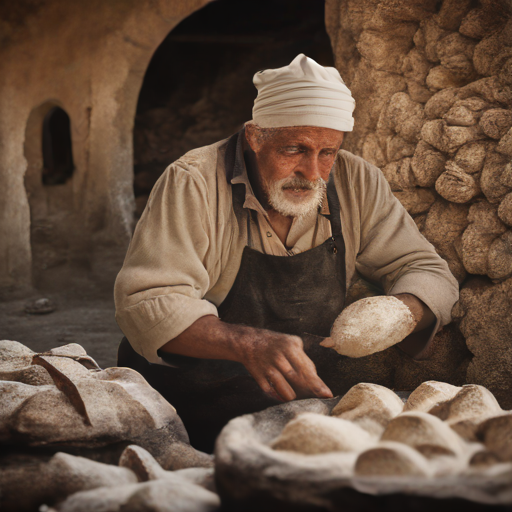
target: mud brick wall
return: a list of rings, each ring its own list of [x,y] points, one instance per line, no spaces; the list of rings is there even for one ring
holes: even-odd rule
[[[498,0],[326,0],[326,24],[333,48],[337,67],[356,99],[355,129],[346,139],[344,147],[381,168],[395,194],[415,220],[420,230],[447,262],[461,286],[460,300],[453,309],[453,317],[473,356],[466,371],[466,382],[485,385],[494,392],[504,407],[512,407],[512,60],[512,2]],[[444,345],[453,343],[458,330],[452,327],[437,336]]]

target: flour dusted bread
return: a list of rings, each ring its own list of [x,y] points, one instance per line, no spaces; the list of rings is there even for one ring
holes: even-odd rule
[[[501,415],[503,411],[493,394],[489,390],[482,386],[472,384],[468,385],[464,385],[458,393],[451,399],[441,403],[431,408],[428,412],[446,422],[459,436],[468,441],[474,441],[478,440],[476,434],[479,425],[489,418]]]
[[[354,422],[369,433],[375,436],[380,436],[382,432],[386,427],[391,419],[395,417],[403,411],[403,403],[399,397],[391,390],[379,385],[371,383],[359,383],[351,388],[342,398],[332,410],[331,415],[335,417]]]
[[[412,313],[404,303],[395,297],[391,296],[378,296],[359,300],[350,305],[338,316],[333,325],[330,338],[326,338],[321,344],[326,347],[332,348],[342,355],[355,358],[362,357],[381,351],[401,341],[414,330],[415,323]]]
[[[360,454],[356,462],[354,472],[356,476],[418,476],[423,477],[430,476],[431,472],[428,462],[418,451],[407,445],[399,442],[387,441],[381,441],[378,445]]]
[[[414,448],[428,458],[438,455],[449,455],[453,456],[460,455],[465,451],[465,444],[461,438],[444,422],[438,418],[430,414],[423,412],[404,412],[391,420],[381,437],[381,441],[394,441],[406,444]]]
[[[492,453],[497,458],[502,461],[512,462],[512,411],[505,411],[504,413],[491,418],[485,421],[480,425],[478,430],[479,438],[483,439],[486,446]]]
[[[447,383],[434,381],[426,381],[413,391],[409,397],[404,407],[404,412],[415,411],[420,411],[427,412],[432,408],[443,402],[450,400],[461,390],[461,388]]]
[[[284,450],[313,455],[323,453],[360,451],[368,448],[375,443],[371,435],[353,422],[313,413],[303,413],[286,425],[281,434],[271,445],[275,450]]]

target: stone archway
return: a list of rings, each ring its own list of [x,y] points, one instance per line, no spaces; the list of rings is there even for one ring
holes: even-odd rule
[[[307,0],[264,0],[253,6],[243,5],[237,0],[216,0],[188,16],[168,34],[156,50],[146,72],[139,96],[134,128],[134,189],[136,200],[136,217],[141,214],[153,185],[167,166],[189,150],[216,142],[231,135],[252,117],[252,106],[257,92],[252,83],[253,74],[260,69],[286,66],[297,54],[304,53],[324,65],[333,66],[334,62],[330,42],[326,32],[324,20],[324,3]],[[253,9],[248,17],[246,8]]]

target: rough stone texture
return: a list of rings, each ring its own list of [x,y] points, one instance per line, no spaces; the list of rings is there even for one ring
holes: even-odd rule
[[[445,120],[434,120],[425,122],[421,131],[421,135],[422,139],[436,148],[441,151],[450,154],[454,153],[465,144],[485,138],[478,126],[455,126],[449,125]]]
[[[420,141],[416,147],[415,153],[411,161],[411,169],[418,184],[422,187],[432,187],[435,183],[437,179],[443,172],[446,160],[444,155],[424,141]]]
[[[489,267],[488,274],[492,279],[501,280],[508,278],[512,275],[512,231],[508,231],[500,237],[494,240],[490,248],[488,262]]]
[[[512,226],[512,192],[506,195],[501,202],[498,211],[498,216],[503,222],[509,226]]]
[[[441,382],[430,381],[421,384],[404,403],[392,390],[367,383],[357,385],[340,398],[325,400],[304,400],[273,407],[260,413],[235,418],[223,430],[218,439],[215,452],[217,485],[223,502],[232,510],[295,510],[294,506],[312,505],[335,511],[347,510],[347,505],[362,510],[384,509],[384,502],[394,510],[415,508],[414,495],[436,497],[435,508],[442,511],[450,505],[444,499],[458,497],[487,504],[512,503],[510,476],[512,469],[512,447],[510,440],[512,413],[501,409],[492,394],[482,386],[468,385],[460,388]],[[373,414],[377,428],[362,446],[358,443],[359,429],[355,433],[345,425],[351,422],[365,429],[361,420]],[[328,452],[307,450],[321,441],[309,431],[316,423],[320,438],[337,430],[340,437],[331,439],[323,447],[329,444],[334,451]],[[374,496],[371,500],[366,494],[389,495],[394,493],[397,501],[392,504]],[[476,503],[460,502],[460,507],[469,509]],[[399,495],[404,499],[407,494],[407,506],[401,505]]]
[[[467,203],[470,201],[480,193],[480,188],[478,184],[472,176],[466,173],[455,164],[451,162],[451,166],[446,166],[447,170],[440,176],[436,182],[435,187],[436,190],[441,196],[449,201],[456,203]]]
[[[155,50],[172,28],[184,18],[205,4],[207,0],[157,0],[153,2],[118,1],[66,2],[47,0],[39,2],[18,2],[15,7],[7,2],[0,7],[0,141],[0,189],[3,195],[0,205],[0,288],[4,294],[29,287],[32,280],[31,236],[51,241],[55,254],[45,263],[56,264],[58,258],[90,264],[102,275],[106,272],[104,264],[98,268],[94,260],[104,247],[117,248],[115,267],[119,264],[131,234],[134,208],[133,197],[132,131],[139,90],[148,64]],[[63,185],[44,188],[41,181],[42,165],[41,135],[44,116],[55,106],[63,108],[70,117],[75,170],[71,179]]]
[[[326,0],[327,29],[333,45],[336,65],[354,95],[356,102],[354,131],[346,136],[344,148],[368,158],[382,169],[395,195],[414,218],[419,228],[449,265],[464,291],[472,281],[472,274],[485,276],[490,290],[502,288],[511,277],[512,177],[512,9],[510,2],[503,0],[445,0],[436,3],[420,0],[405,3],[374,0],[361,3],[354,0]],[[512,381],[510,377],[510,361],[503,354],[509,351],[512,329],[508,321],[472,301],[463,307],[468,316],[480,315],[480,330],[469,338],[461,326],[468,346],[475,356],[467,368],[466,381],[489,386],[504,406],[512,407]],[[500,353],[497,348],[503,342],[486,334],[495,330],[495,322],[506,325],[508,344]],[[484,351],[471,348],[480,345],[499,357],[500,366]],[[381,44],[380,48],[368,49],[369,40]],[[384,11],[386,20],[394,19],[394,25],[382,23]],[[371,35],[378,25],[378,38]],[[448,336],[458,336],[456,328]]]
[[[439,254],[448,262],[451,271],[460,283],[463,281],[467,274],[462,262],[462,257],[458,248],[462,235],[468,224],[467,216],[469,211],[467,206],[448,202],[442,199],[438,199],[428,212],[423,233],[434,246]]]
[[[457,100],[456,89],[451,88],[444,90],[440,91],[435,94],[429,99],[425,105],[425,112],[426,116],[430,119],[434,119],[441,118],[447,113],[452,106]]]
[[[462,235],[462,259],[465,267],[470,274],[477,274],[488,275],[489,269],[489,254],[490,248],[495,238],[504,233],[507,229],[505,225],[499,219],[497,213],[497,208],[484,200],[471,206],[468,216],[469,225]]]
[[[507,156],[512,157],[512,128],[508,130],[509,131],[502,136],[496,149],[496,151]]]
[[[467,375],[467,381],[486,386],[496,397],[503,407],[510,408],[512,404],[509,388],[512,377],[512,349],[510,343],[510,333],[512,329],[512,279],[509,278],[498,284],[493,284],[487,280],[480,278],[472,278],[461,292],[460,299],[453,312],[454,318],[460,322],[460,329],[465,337],[469,349],[475,356],[469,365]]]
[[[480,142],[476,142],[465,145],[457,151],[454,160],[459,167],[469,174],[473,174],[479,172],[483,167],[486,154],[487,144]]]
[[[431,190],[423,188],[413,188],[408,190],[394,192],[395,198],[396,196],[411,216],[427,212],[435,201],[435,196]]]
[[[500,139],[505,135],[512,125],[512,112],[505,109],[491,109],[483,114],[479,124],[486,135],[494,139]]]
[[[483,169],[481,174],[480,185],[484,194],[491,203],[498,203],[510,191],[510,187],[503,184],[502,175],[505,171],[506,166],[509,162],[511,158],[496,152],[488,152],[485,160]]]
[[[382,170],[391,187],[392,191],[396,192],[399,191],[406,191],[415,187],[416,180],[412,171],[410,158],[404,158],[398,161],[394,161],[382,168]]]

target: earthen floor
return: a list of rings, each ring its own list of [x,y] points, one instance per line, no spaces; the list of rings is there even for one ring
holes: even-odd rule
[[[122,337],[122,333],[117,325],[114,315],[115,311],[112,289],[106,287],[102,289],[89,281],[82,281],[71,288],[61,291],[36,291],[30,297],[0,302],[0,339],[8,339],[20,342],[37,352],[43,352],[55,347],[73,343],[81,344],[87,352],[103,368],[115,366],[117,347]],[[25,312],[26,300],[48,297],[57,306],[54,312],[41,315],[32,315]]]

